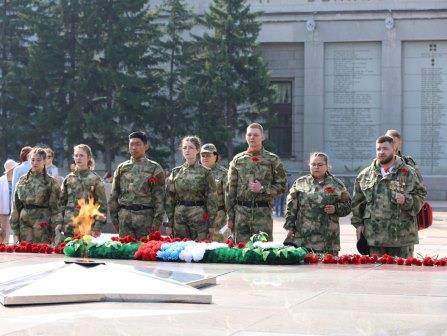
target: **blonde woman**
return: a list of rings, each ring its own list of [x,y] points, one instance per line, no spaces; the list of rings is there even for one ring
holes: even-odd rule
[[[95,237],[100,235],[102,229],[106,222],[107,208],[107,202],[104,182],[100,176],[92,170],[94,167],[94,161],[91,148],[87,145],[81,144],[74,146],[73,158],[75,166],[75,170],[67,175],[63,181],[61,188],[61,200],[60,204],[63,217],[64,227],[57,229],[63,231],[65,236],[72,236],[74,232],[74,226],[72,218],[78,215],[79,211],[79,199],[91,199],[100,205],[99,210],[104,216],[98,216],[92,226],[91,233]]]

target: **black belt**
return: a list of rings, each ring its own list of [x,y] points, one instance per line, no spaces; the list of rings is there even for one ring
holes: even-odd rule
[[[155,209],[151,206],[142,205],[138,205],[134,204],[136,205],[121,205],[121,208],[123,208],[127,210],[136,211],[140,211],[150,209]]]
[[[254,202],[244,201],[239,201],[238,199],[237,204],[238,205],[251,208],[260,207],[270,207],[270,206],[269,202],[265,201]]]
[[[50,208],[47,206],[38,205],[32,204],[25,204],[24,207],[26,209],[39,209]]]
[[[224,206],[219,206],[218,208],[218,212],[219,211],[223,210],[224,212],[225,208]]]
[[[176,205],[191,206],[204,206],[205,204],[205,202],[203,201],[177,201]]]

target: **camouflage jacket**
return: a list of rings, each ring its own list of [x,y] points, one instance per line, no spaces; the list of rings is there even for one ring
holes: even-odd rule
[[[261,202],[266,201],[271,203],[274,197],[286,191],[287,180],[285,171],[283,165],[278,156],[262,148],[258,153],[251,153],[247,151],[237,154],[230,163],[228,174],[228,192],[226,196],[226,206],[228,213],[228,219],[234,221],[235,217],[235,208],[237,201],[250,202]],[[257,179],[266,190],[262,193],[253,193],[248,188],[249,182],[253,182]]]
[[[56,179],[46,174],[29,171],[27,175],[22,176],[16,186],[13,201],[13,206],[10,218],[12,228],[15,233],[19,230],[20,214],[26,205],[34,205],[44,207],[43,209],[48,209],[50,218],[48,218],[48,224],[54,229],[57,225],[62,223],[62,218],[59,207],[60,190],[59,185]]]
[[[340,250],[340,237],[339,218],[348,215],[351,211],[351,201],[349,193],[342,181],[330,174],[327,174],[323,181],[319,182],[309,174],[296,180],[292,186],[287,197],[287,207],[284,228],[294,232],[294,242],[301,246],[321,251]],[[335,205],[335,213],[331,215],[326,214],[323,210],[326,205]]]
[[[225,198],[227,182],[227,176],[228,170],[222,166],[216,164],[211,170],[213,176],[215,180],[217,190],[218,206],[220,208],[225,208]]]
[[[77,170],[76,171],[68,174],[63,181],[61,188],[61,193],[60,206],[62,211],[65,224],[69,223],[73,217],[77,216],[79,212],[78,205],[78,200],[92,198],[100,205],[99,210],[105,216],[107,216],[107,201],[104,182],[98,174],[90,170],[81,171]],[[100,231],[106,222],[106,220],[96,220],[92,228]]]
[[[120,164],[114,172],[111,195],[109,202],[109,206],[112,223],[114,225],[118,225],[118,213],[121,206],[140,205],[148,206],[154,208],[154,212],[153,225],[161,225],[163,220],[164,212],[165,180],[164,172],[161,166],[156,162],[144,157],[137,160],[133,158]]]
[[[353,216],[351,220],[352,225],[356,227],[364,225],[364,234],[370,246],[396,247],[409,245],[418,243],[418,235],[416,217],[426,199],[426,190],[413,168],[405,163],[400,157],[395,157],[394,167],[389,175],[382,177],[379,163],[376,159],[371,165],[363,170],[357,177],[354,187],[354,192],[352,206]],[[405,195],[405,203],[401,205],[397,204],[395,197],[396,191]]]
[[[197,162],[194,165],[190,166],[185,162],[182,166],[175,167],[168,178],[166,184],[166,212],[168,219],[168,226],[173,228],[174,222],[174,213],[177,202],[186,201],[203,201],[205,204],[205,211],[207,211],[209,215],[209,223],[214,223],[218,207],[218,203],[215,180],[210,169],[206,168]]]

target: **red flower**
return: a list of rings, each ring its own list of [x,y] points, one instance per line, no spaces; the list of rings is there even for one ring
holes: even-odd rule
[[[42,222],[40,223],[39,224],[40,228],[43,229],[48,229],[49,225],[47,222]]]
[[[246,243],[244,242],[239,242],[237,245],[237,247],[241,249],[246,247]]]
[[[422,262],[424,266],[434,266],[434,262],[432,258],[430,257],[425,257]]]
[[[147,181],[148,183],[153,185],[154,184],[158,183],[159,179],[155,176],[152,176],[148,178]]]
[[[409,170],[407,167],[403,167],[399,169],[400,173],[404,174],[408,174]]]
[[[232,240],[228,239],[225,241],[225,245],[226,243],[230,249],[231,248],[234,246],[234,242]]]
[[[327,253],[326,255],[325,253],[323,260],[321,261],[325,264],[333,264],[337,263],[337,261],[332,254]]]
[[[335,189],[330,185],[324,187],[324,192],[329,193],[334,193],[335,191]]]
[[[203,212],[202,216],[202,220],[204,221],[208,221],[209,219],[209,213],[207,212]]]
[[[76,209],[80,209],[81,207],[82,206],[78,203],[80,202],[78,201],[75,206]]]
[[[255,156],[252,156],[251,159],[253,162],[258,162],[259,161],[259,157]]]
[[[14,247],[12,245],[8,245],[7,247],[6,245],[6,252],[10,253],[14,252]]]
[[[158,240],[156,241],[160,240],[161,236],[161,235],[160,231],[155,231],[151,233],[150,232],[149,239],[150,240]]]
[[[6,250],[6,246],[4,244],[0,244],[0,252],[5,252]]]

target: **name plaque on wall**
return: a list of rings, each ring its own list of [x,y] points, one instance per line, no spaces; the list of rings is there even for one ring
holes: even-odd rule
[[[447,174],[447,41],[419,41],[417,42],[404,42],[403,47],[403,83],[404,101],[403,130],[403,148],[404,154],[413,156],[424,174],[436,175]]]
[[[379,42],[325,43],[325,80],[324,137],[325,151],[329,154],[334,172],[341,173],[354,173],[369,164],[375,155],[375,141],[379,134],[381,106],[381,46]]]

